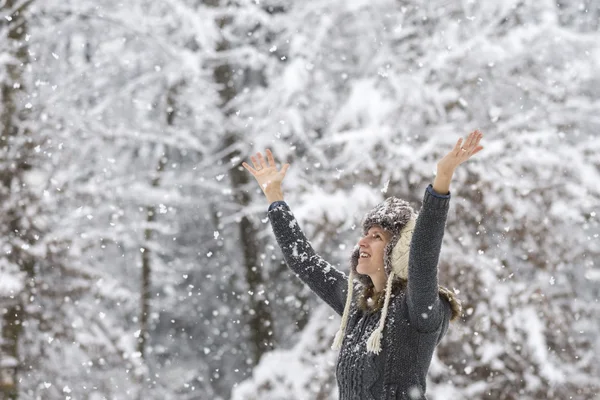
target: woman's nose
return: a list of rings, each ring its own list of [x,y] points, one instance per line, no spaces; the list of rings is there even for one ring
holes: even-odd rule
[[[359,247],[365,247],[367,246],[367,242],[366,237],[362,237],[359,241],[358,243]]]

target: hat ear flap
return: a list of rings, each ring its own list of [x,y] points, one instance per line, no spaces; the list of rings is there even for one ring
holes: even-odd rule
[[[357,244],[354,249],[351,255],[350,260],[350,266],[352,271],[356,271],[356,267],[357,267],[360,255],[360,248]]]
[[[389,243],[385,246],[384,253],[384,263],[385,271],[388,277],[389,277],[394,270],[393,265],[393,251],[397,244],[398,240],[397,236],[392,236]]]
[[[397,277],[408,281],[408,270],[410,246],[415,226],[415,219],[411,218],[402,229],[398,241],[392,251],[391,260],[392,268]]]

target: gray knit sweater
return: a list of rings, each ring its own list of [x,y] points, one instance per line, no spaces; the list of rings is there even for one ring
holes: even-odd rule
[[[345,337],[338,358],[336,370],[340,400],[358,400],[425,399],[426,377],[434,349],[447,332],[451,311],[449,303],[438,292],[437,267],[448,210],[450,196],[436,195],[430,184],[425,193],[422,207],[419,213],[412,239],[409,259],[408,286],[392,296],[389,306],[387,319],[383,333],[382,350],[378,355],[366,351],[366,341],[379,322],[382,312],[366,313],[357,308],[355,299],[353,299]],[[316,254],[285,202],[275,202],[269,209],[269,217],[277,240],[288,267],[339,315],[343,312],[347,291],[347,275],[332,266]]]

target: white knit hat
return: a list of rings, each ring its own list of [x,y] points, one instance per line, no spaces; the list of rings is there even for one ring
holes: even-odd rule
[[[409,203],[398,198],[390,197],[370,211],[365,217],[362,224],[363,234],[367,233],[372,226],[377,225],[391,233],[392,237],[384,250],[384,265],[387,278],[385,293],[385,299],[379,325],[370,336],[367,342],[367,351],[378,354],[381,350],[381,340],[389,305],[392,289],[392,284],[396,279],[408,280],[408,265],[410,245],[415,225],[416,215]],[[366,285],[372,285],[370,277],[366,275],[358,274],[356,270],[360,248],[355,246],[351,260],[351,270],[348,279],[348,292],[340,328],[336,335],[332,348],[337,350],[341,348],[349,315],[349,310],[353,297],[354,277]]]

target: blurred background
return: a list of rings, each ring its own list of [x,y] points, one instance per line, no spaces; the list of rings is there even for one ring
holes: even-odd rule
[[[433,181],[436,163],[460,137],[477,128],[484,132],[484,150],[456,172],[451,190],[453,196],[439,268],[440,283],[456,290],[465,310],[436,351],[428,378],[429,399],[600,399],[600,265],[600,33],[600,2],[589,0],[286,0],[59,0],[0,0],[0,399],[199,399],[336,400],[335,352],[329,349],[340,319],[286,268],[268,222],[266,200],[253,178],[240,165],[252,154],[270,147],[278,161],[292,164],[284,183],[285,198],[316,250],[336,267],[346,272],[363,214],[389,195],[405,198],[418,210],[426,186]]]

